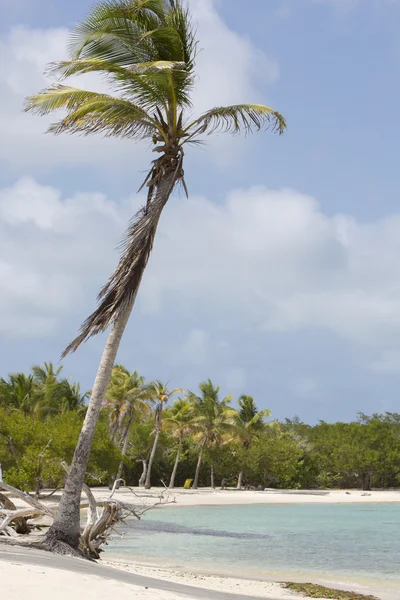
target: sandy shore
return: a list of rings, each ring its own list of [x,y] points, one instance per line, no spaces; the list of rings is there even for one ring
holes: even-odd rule
[[[327,490],[323,491],[291,490],[240,491],[234,490],[223,490],[204,488],[197,490],[187,490],[179,489],[166,491],[162,488],[153,488],[147,491],[140,488],[123,488],[115,493],[115,498],[130,503],[153,504],[163,491],[168,498],[169,506],[241,505],[315,503],[328,504],[332,503],[349,504],[353,503],[400,502],[400,491],[379,491],[363,492],[359,490]],[[95,497],[99,500],[108,497],[110,492],[105,488],[94,488]]]
[[[298,600],[299,596],[281,588],[279,584],[236,580],[221,578],[205,578],[195,575],[183,577],[155,578],[148,576],[144,569],[119,565],[119,569],[108,566],[104,563],[98,564],[75,558],[55,555],[21,547],[13,547],[0,544],[0,596],[6,600],[69,600],[73,598],[77,600],[108,600],[114,596],[121,600],[180,600],[255,600],[261,597],[270,600]]]

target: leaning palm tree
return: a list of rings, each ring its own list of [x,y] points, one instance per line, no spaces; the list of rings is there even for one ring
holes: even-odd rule
[[[200,395],[190,393],[189,398],[193,406],[194,415],[193,422],[194,439],[198,441],[199,453],[192,489],[198,489],[199,476],[203,458],[203,453],[205,448],[222,444],[231,430],[233,425],[233,421],[236,415],[236,411],[229,406],[232,396],[227,396],[221,400],[219,396],[220,388],[214,385],[210,379],[199,385]],[[211,474],[211,486],[214,487],[213,476],[213,468]]]
[[[117,481],[121,478],[124,465],[124,460],[128,452],[129,440],[129,436],[133,422],[141,418],[146,415],[150,416],[151,412],[151,408],[148,402],[150,399],[150,395],[146,386],[144,378],[135,371],[131,373],[121,365],[116,365],[113,370],[106,397],[106,405],[109,409],[110,431],[112,440],[117,442],[121,449],[121,459],[116,477]]]
[[[247,395],[242,395],[238,401],[240,409],[234,416],[233,425],[233,433],[232,440],[238,442],[243,449],[246,456],[252,442],[265,428],[265,424],[264,419],[271,415],[271,410],[267,409],[259,411],[252,397]],[[238,475],[237,490],[242,488],[244,469],[242,468]]]
[[[163,429],[171,434],[173,438],[178,440],[178,446],[174,465],[169,484],[169,488],[172,489],[175,487],[175,480],[180,459],[184,437],[188,435],[192,431],[194,412],[192,403],[187,398],[185,399],[179,398],[166,412],[164,415],[163,424]]]
[[[180,388],[176,388],[170,391],[167,386],[160,381],[156,381],[149,385],[149,389],[151,396],[151,398],[156,404],[154,411],[154,440],[147,467],[145,483],[144,485],[145,489],[151,489],[151,473],[161,431],[162,421],[162,411],[169,400],[174,394],[184,391]]]
[[[47,535],[47,546],[61,540],[76,548],[79,543],[79,500],[95,428],[104,399],[119,345],[131,312],[152,247],[161,213],[176,185],[180,182],[187,193],[183,165],[185,148],[197,143],[205,136],[220,130],[232,133],[249,132],[269,127],[282,134],[286,126],[284,118],[277,111],[260,104],[243,104],[213,108],[196,117],[192,116],[191,95],[195,81],[195,61],[197,44],[188,9],[181,0],[107,0],[94,7],[88,16],[75,30],[71,38],[69,59],[53,65],[51,71],[59,80],[42,92],[27,99],[26,110],[43,115],[63,108],[67,114],[49,128],[54,134],[73,133],[88,135],[101,133],[107,136],[149,141],[157,155],[143,184],[148,190],[146,203],[128,228],[119,265],[100,293],[98,307],[85,321],[79,334],[66,348],[64,355],[75,350],[88,338],[111,327],[94,384],[91,399],[55,521]],[[61,83],[64,78],[85,73],[97,73],[105,76],[113,93],[100,93],[75,88]]]

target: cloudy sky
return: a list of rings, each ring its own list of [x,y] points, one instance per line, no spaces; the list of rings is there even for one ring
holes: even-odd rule
[[[266,103],[281,111],[288,120],[288,131],[282,138],[265,132],[250,138],[220,136],[188,154],[186,169],[190,200],[176,192],[166,210],[137,304],[119,354],[119,361],[150,378],[160,378],[174,385],[194,390],[200,381],[210,377],[227,393],[254,395],[259,406],[272,408],[275,418],[298,415],[305,420],[350,420],[361,410],[368,413],[399,410],[400,354],[400,213],[398,183],[400,134],[398,104],[400,89],[400,3],[395,0],[248,0],[245,10],[243,0],[190,0],[202,49],[198,57],[198,80],[193,100],[197,111],[209,106],[245,102]],[[63,348],[73,338],[80,323],[95,306],[95,295],[117,262],[117,245],[129,219],[143,201],[135,194],[151,158],[146,148],[126,141],[45,136],[48,120],[21,113],[24,97],[45,87],[45,64],[65,57],[69,29],[86,14],[92,0],[0,0],[2,15],[0,27],[0,302],[1,376],[47,360],[57,362]],[[90,389],[105,339],[99,335],[64,362],[65,373]],[[98,82],[85,76],[74,84],[95,89]]]

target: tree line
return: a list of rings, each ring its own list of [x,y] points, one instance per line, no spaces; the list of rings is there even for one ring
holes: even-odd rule
[[[135,371],[131,372],[121,365],[115,365],[95,434],[86,476],[87,482],[92,485],[111,485],[115,479],[124,479],[128,485],[182,487],[188,479],[193,487],[212,486],[262,489],[266,487],[299,489],[312,488],[390,488],[400,485],[400,415],[393,413],[366,415],[360,413],[354,422],[305,424],[296,417],[282,421],[271,420],[271,410],[259,410],[252,396],[243,395],[235,401],[232,396],[221,397],[220,388],[210,380],[200,383],[197,390],[170,389],[161,381],[147,381]],[[62,366],[57,369],[50,363],[32,368],[31,374],[16,373],[0,380],[0,460],[4,481],[22,489],[35,491],[38,496],[43,488],[61,488],[65,477],[61,461],[71,462],[87,408],[90,392],[82,392],[80,386],[62,376]]]

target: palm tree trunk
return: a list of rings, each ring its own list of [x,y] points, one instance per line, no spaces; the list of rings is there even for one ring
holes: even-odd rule
[[[242,489],[243,475],[243,471],[240,471],[239,476],[238,474],[237,489]]]
[[[176,183],[182,176],[182,165],[183,155],[178,155],[176,159],[176,167],[171,162],[171,167],[158,184],[155,196],[148,200],[147,206],[142,212],[136,223],[136,227],[144,238],[143,246],[137,259],[137,270],[134,280],[134,289],[130,290],[130,300],[115,318],[103,352],[85,419],[66,480],[63,494],[59,506],[56,518],[46,535],[42,545],[47,549],[56,549],[59,542],[65,543],[75,549],[79,548],[80,534],[80,499],[94,434],[100,412],[102,407],[117,353],[125,328],[129,319],[152,248],[159,220],[163,209],[168,201]],[[93,318],[92,323],[67,347],[64,354],[76,349],[87,336],[92,334]],[[125,263],[126,257],[126,250],[114,274],[119,270],[124,272],[124,279],[127,280]],[[128,229],[133,232],[135,224]]]
[[[196,470],[194,481],[192,487],[192,489],[198,489],[198,483],[201,465],[202,463],[202,456],[205,443],[203,442],[200,448]]]
[[[212,464],[211,466],[211,474],[210,472],[211,478],[211,488],[214,489],[215,489],[214,473],[214,469]]]
[[[147,473],[147,460],[141,459],[142,465],[143,465],[143,469],[142,474],[139,480],[139,487],[144,487],[146,479]]]
[[[117,474],[116,479],[117,480],[121,479],[123,471],[124,465],[124,457],[126,456],[129,444],[129,434],[133,419],[133,410],[130,417],[124,433],[124,440],[122,449],[121,454],[121,460],[119,465]],[[120,483],[117,482],[116,489],[119,489]]]
[[[175,462],[172,474],[170,479],[169,486],[170,489],[173,489],[175,485],[175,479],[179,463],[180,456],[182,445],[182,436],[179,436],[179,441],[177,453]]]
[[[94,384],[93,390],[88,408],[66,481],[63,493],[55,520],[46,535],[44,545],[49,547],[58,542],[63,542],[76,549],[79,545],[80,535],[80,505],[81,493],[95,429],[105,396],[119,346],[124,331],[133,307],[134,299],[119,316],[113,326],[106,343]]]
[[[151,472],[154,460],[159,438],[160,433],[160,429],[157,429],[151,453],[149,460],[145,484],[145,489],[150,489],[151,487]]]

